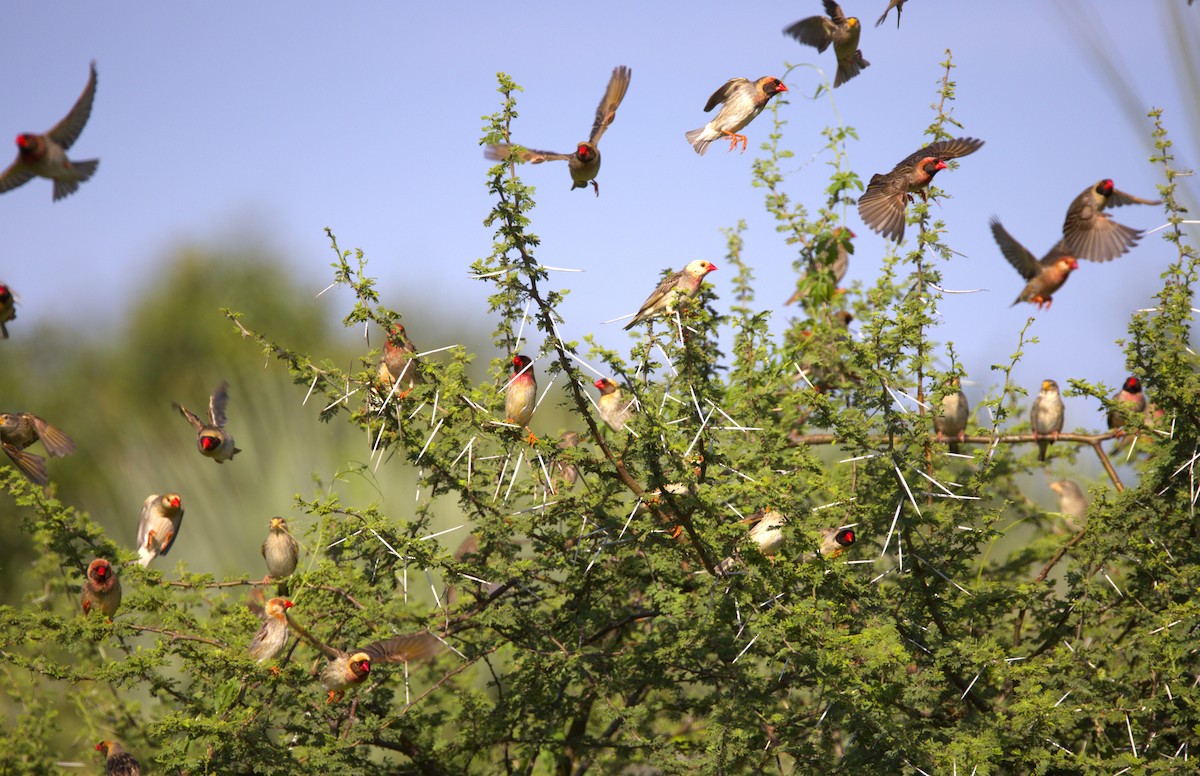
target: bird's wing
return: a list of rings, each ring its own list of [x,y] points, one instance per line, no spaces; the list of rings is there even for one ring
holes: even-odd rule
[[[990,222],[992,233],[1004,256],[1023,278],[1030,280],[1037,276],[1041,271],[1042,265],[1027,249],[1018,242],[1006,231],[997,218],[993,217]]]
[[[521,149],[517,156],[523,161],[536,164],[548,161],[569,159],[574,155],[530,149]],[[495,144],[486,146],[485,157],[492,160],[505,161],[509,159],[513,147],[506,144]]]
[[[225,411],[228,401],[228,383],[223,381],[214,391],[210,397],[209,410],[209,414],[210,422],[219,428],[223,428],[227,423],[227,417]]]
[[[710,112],[719,104],[723,103],[736,93],[738,89],[751,86],[751,84],[746,78],[733,78],[728,81],[711,95],[704,108],[704,112]]]
[[[0,193],[14,189],[22,185],[28,181],[33,177],[33,173],[24,166],[19,159],[13,162],[0,176]]]
[[[443,648],[443,643],[430,632],[411,633],[372,643],[360,650],[370,656],[373,662],[404,662],[429,658],[439,653]]]
[[[589,141],[592,145],[596,145],[607,128],[615,118],[616,112],[626,93],[631,79],[631,70],[624,65],[615,67],[603,97],[598,105]]]
[[[681,270],[670,275],[662,281],[645,301],[639,310],[638,315],[639,315],[651,309],[669,293],[673,290],[684,275]]]
[[[4,451],[18,468],[33,482],[38,485],[46,485],[48,481],[48,474],[46,468],[45,461],[42,457],[17,448],[7,443],[0,443]]]
[[[914,163],[924,158],[953,159],[968,155],[975,152],[983,145],[984,141],[973,138],[957,138],[933,143],[915,152],[905,159],[901,164]]]
[[[58,428],[48,423],[38,416],[34,415],[32,419],[35,428],[45,448],[50,455],[56,457],[61,457],[74,453],[76,448],[72,439]]]
[[[94,60],[91,64],[89,79],[85,88],[70,112],[52,128],[48,132],[49,137],[65,149],[69,149],[81,133],[90,117],[97,81],[97,73]]]
[[[188,420],[191,425],[198,431],[203,429],[204,425],[203,421],[200,418],[177,402],[172,402],[172,407],[175,409]]]
[[[824,0],[823,4],[826,12],[834,24],[839,26],[845,23],[846,18],[838,3],[833,0]]]
[[[1115,207],[1133,204],[1154,205],[1162,204],[1162,200],[1153,200],[1145,199],[1114,189],[1112,193],[1107,199],[1105,207]]]
[[[1061,259],[1065,257],[1074,257],[1074,254],[1067,247],[1064,241],[1060,240],[1039,262],[1040,266],[1046,267],[1054,265]]]
[[[825,51],[832,41],[833,34],[836,29],[832,20],[821,16],[814,16],[801,20],[786,28],[783,33],[792,37],[803,44],[816,47],[819,53]]]
[[[144,547],[150,528],[150,522],[152,515],[153,503],[160,498],[160,494],[154,494],[146,498],[141,511],[137,531],[137,537],[136,546],[139,550]]]

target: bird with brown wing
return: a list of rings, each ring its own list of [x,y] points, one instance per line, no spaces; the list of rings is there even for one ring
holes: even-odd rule
[[[711,95],[704,108],[704,112],[711,112],[718,104],[722,105],[716,116],[703,127],[686,132],[685,139],[702,156],[712,142],[723,137],[731,140],[730,151],[740,142],[744,154],[749,138],[738,133],[762,112],[771,98],[788,90],[781,80],[772,76],[765,76],[752,82],[744,78],[732,78]]]
[[[1035,304],[1039,310],[1051,308],[1053,295],[1066,281],[1070,275],[1078,266],[1076,259],[1067,249],[1064,242],[1060,241],[1040,261],[1005,230],[998,218],[993,217],[990,222],[992,233],[1004,256],[1028,283],[1013,303],[1028,302]]]
[[[1108,208],[1133,204],[1154,205],[1161,204],[1161,200],[1148,200],[1115,189],[1112,179],[1104,179],[1080,193],[1072,202],[1065,216],[1063,228],[1063,241],[1074,256],[1098,262],[1107,262],[1129,251],[1143,235],[1142,231],[1117,223],[1104,211]]]
[[[228,385],[224,381],[217,386],[210,397],[207,423],[177,402],[172,402],[172,407],[187,419],[197,433],[197,447],[201,454],[213,460],[219,464],[231,459],[241,450],[235,446],[234,438],[225,428],[227,424],[226,408],[228,401]]]
[[[39,440],[50,457],[63,457],[76,451],[75,444],[69,436],[40,417],[29,412],[0,414],[0,447],[29,480],[43,487],[49,481],[44,459],[40,456],[26,452],[26,448]]]

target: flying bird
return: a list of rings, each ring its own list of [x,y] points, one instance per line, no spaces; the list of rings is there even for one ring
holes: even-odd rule
[[[1161,204],[1161,200],[1150,200],[1137,197],[1115,189],[1112,179],[1104,179],[1080,193],[1069,206],[1063,225],[1063,240],[1074,256],[1100,262],[1107,262],[1129,251],[1143,235],[1142,231],[1115,222],[1104,212],[1107,208],[1133,204],[1154,205]]]
[[[66,153],[82,132],[90,116],[97,82],[97,72],[94,60],[90,67],[90,75],[86,86],[70,112],[45,134],[23,133],[17,136],[18,157],[0,176],[0,193],[17,188],[36,176],[54,180],[53,200],[57,201],[75,192],[79,183],[88,180],[95,172],[99,163],[99,159],[70,161]]]
[[[442,642],[433,634],[426,632],[406,634],[375,642],[352,652],[347,652],[322,643],[297,622],[291,621],[292,628],[330,660],[321,673],[320,681],[328,692],[328,703],[334,703],[344,695],[345,690],[366,680],[371,672],[373,664],[419,660],[436,656],[443,648]]]
[[[120,582],[110,562],[106,559],[96,558],[89,564],[81,593],[81,604],[83,613],[86,618],[92,608],[96,608],[111,621],[121,603],[122,593]]]
[[[886,19],[892,8],[896,8],[897,18],[897,29],[899,29],[902,9],[904,4],[907,0],[889,0],[889,3],[883,14],[878,18],[875,24],[876,27],[880,26]]]
[[[116,741],[102,741],[96,745],[95,750],[103,753],[106,758],[106,776],[141,776],[140,763]]]
[[[601,395],[597,402],[600,416],[609,428],[615,432],[622,431],[635,411],[633,399],[625,400],[619,386],[609,378],[600,378],[594,382],[594,386],[601,391]]]
[[[838,64],[834,88],[855,77],[870,64],[863,57],[858,47],[862,27],[856,17],[846,17],[838,3],[833,0],[822,0],[827,16],[814,16],[803,19],[786,28],[783,32],[801,43],[815,47],[822,54],[832,43]]]
[[[1038,460],[1044,462],[1048,448],[1052,441],[1056,441],[1059,434],[1063,430],[1065,409],[1056,381],[1047,379],[1043,381],[1040,392],[1033,402],[1030,414],[1030,419],[1033,435],[1037,441],[1039,451]],[[1053,439],[1040,439],[1048,435]]]
[[[904,238],[906,206],[913,193],[920,193],[923,199],[927,199],[927,188],[936,173],[947,167],[946,161],[975,153],[985,142],[974,138],[960,138],[935,142],[915,152],[896,165],[890,173],[873,175],[865,191],[858,201],[858,210],[864,222],[874,231],[897,242]]]
[[[236,447],[233,436],[225,430],[227,419],[225,410],[228,400],[227,383],[223,381],[214,391],[210,398],[207,423],[177,402],[172,402],[172,407],[185,417],[197,431],[197,445],[201,454],[214,460],[219,464],[231,459],[241,450]]]
[[[521,160],[535,164],[547,161],[567,160],[569,172],[573,182],[571,189],[586,188],[589,183],[593,186],[597,198],[599,193],[598,183],[595,179],[600,169],[601,159],[598,144],[602,136],[615,117],[617,109],[625,96],[631,79],[631,70],[623,65],[614,69],[604,95],[598,106],[589,139],[578,144],[574,153],[566,154],[527,149],[521,150],[518,155]],[[485,156],[492,160],[507,160],[513,151],[509,144],[493,144],[486,147]]]
[[[76,451],[75,445],[72,439],[59,429],[30,412],[0,413],[0,446],[22,473],[35,484],[44,486],[49,481],[44,459],[40,456],[26,452],[25,448],[40,440],[50,457],[63,457]]]
[[[294,606],[293,602],[284,598],[276,597],[267,600],[263,608],[262,623],[252,640],[248,649],[250,656],[260,663],[276,657],[282,653],[288,641],[289,631],[288,610]]]
[[[996,217],[992,217],[990,224],[993,235],[1003,254],[1009,262],[1028,282],[1012,306],[1022,302],[1034,303],[1039,309],[1051,309],[1052,295],[1065,283],[1071,272],[1078,268],[1078,262],[1061,240],[1040,261],[1007,232]]]
[[[945,438],[950,439],[948,447],[951,453],[959,453],[958,442],[963,440],[969,416],[969,402],[960,387],[960,382],[957,377],[950,382],[955,391],[946,394],[941,401],[941,412],[934,421],[938,442]]]
[[[167,554],[178,536],[184,514],[180,496],[175,493],[149,495],[145,500],[140,514],[137,532],[137,549],[139,557],[139,564],[145,567],[157,556]]]
[[[624,330],[629,330],[639,323],[655,317],[669,316],[675,312],[676,307],[681,299],[694,297],[699,290],[705,276],[718,268],[714,264],[703,260],[696,260],[691,262],[681,270],[672,274],[660,282],[654,291],[646,300],[630,322],[624,326]]]
[[[8,285],[0,282],[0,338],[8,339],[9,335],[5,324],[9,321],[15,320],[16,316],[15,306],[18,300],[18,298]]]
[[[719,104],[723,104],[716,116],[703,127],[685,133],[685,138],[694,148],[698,154],[703,155],[711,142],[724,136],[731,140],[730,151],[741,141],[743,154],[748,142],[747,137],[738,133],[763,111],[769,100],[779,93],[788,91],[787,87],[777,77],[765,76],[753,82],[743,78],[735,78],[728,81],[710,97],[703,110],[707,113]]]

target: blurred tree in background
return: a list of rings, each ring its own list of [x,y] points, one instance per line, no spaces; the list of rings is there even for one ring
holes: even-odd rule
[[[3,715],[0,773],[50,773],[72,763],[99,772],[98,740],[119,740],[153,773],[608,773],[1176,771],[1200,722],[1195,693],[1200,555],[1194,550],[1199,383],[1189,340],[1199,256],[1180,239],[1170,141],[1154,115],[1155,151],[1171,226],[1158,250],[1173,254],[1156,307],[1131,319],[1127,367],[1145,378],[1161,419],[1130,419],[1140,441],[1119,472],[1090,484],[1086,524],[1072,531],[1021,494],[1021,479],[1039,470],[1022,391],[1007,376],[1030,342],[1013,331],[1013,354],[976,381],[993,383],[958,458],[933,436],[932,417],[961,370],[938,325],[939,265],[952,258],[948,229],[919,201],[909,206],[911,250],[890,255],[877,281],[839,294],[818,267],[862,182],[848,164],[852,127],[827,129],[830,184],[813,213],[787,191],[779,116],[753,178],[806,272],[801,311],[780,342],[769,337],[737,228],[727,231],[734,304],[728,318],[715,313],[709,288],[649,329],[626,354],[560,339],[556,304],[567,291],[538,258],[530,191],[506,163],[491,170],[493,251],[471,267],[491,289],[492,347],[407,308],[403,317],[378,295],[362,254],[335,248],[334,279],[355,300],[343,323],[371,345],[330,334],[287,274],[265,258],[185,251],[155,280],[115,336],[47,329],[6,345],[26,368],[0,375],[8,409],[31,409],[74,436],[80,452],[49,464],[53,484],[43,492],[7,466],[0,542]],[[318,679],[327,657],[295,635],[277,659],[257,665],[246,651],[260,621],[246,604],[277,592],[258,554],[270,516],[287,516],[302,552],[288,590],[293,620],[316,638],[347,653],[401,633],[432,632],[445,646],[436,658],[372,666],[364,681],[330,703]],[[221,379],[230,381],[229,425],[244,453],[219,467],[202,458],[172,399],[198,411]],[[180,492],[187,515],[174,550],[145,569],[134,563],[135,516],[148,493]],[[420,384],[394,393],[375,379],[384,332],[400,319],[421,349]],[[545,398],[528,432],[504,424],[504,391],[516,352],[529,355]],[[79,589],[92,557],[113,560],[125,595],[116,617],[79,615]],[[594,408],[596,378],[611,377],[637,409],[626,430],[610,431]],[[770,558],[748,541],[746,518],[767,509],[785,514],[782,547]],[[517,87],[501,75],[502,110],[487,119],[484,142],[508,142]],[[1060,472],[1101,447],[1097,440],[1054,444],[1050,464]],[[930,138],[948,138],[954,87],[948,62]],[[825,530],[850,526],[858,541],[841,554],[821,550]],[[1069,389],[1106,403],[1114,390],[1077,375]],[[579,446],[560,449],[560,427],[580,433]],[[581,474],[572,488],[561,475],[571,465]]]

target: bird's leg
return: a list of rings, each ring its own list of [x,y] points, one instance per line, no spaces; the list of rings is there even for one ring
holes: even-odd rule
[[[535,434],[527,427],[524,428],[528,433],[526,440],[528,444],[532,446],[536,444],[538,440]]]
[[[594,187],[596,197],[600,196],[599,195],[599,189],[597,181],[593,179],[590,183]]]
[[[147,536],[145,544],[145,549],[153,551],[155,547],[155,530],[149,530]]]
[[[732,151],[740,141],[742,144],[742,152],[744,153],[746,149],[748,141],[747,137],[743,135],[725,130],[721,130],[722,133],[731,139],[731,145],[728,151]]]
[[[330,690],[328,694],[327,704],[332,704],[336,702],[340,702],[344,695],[344,691],[340,691]]]

